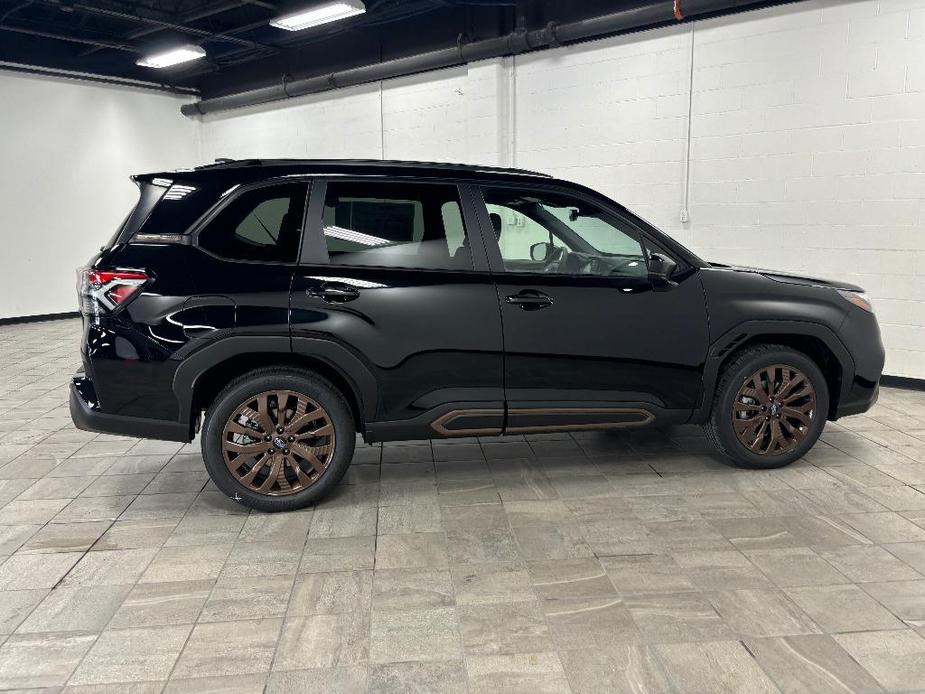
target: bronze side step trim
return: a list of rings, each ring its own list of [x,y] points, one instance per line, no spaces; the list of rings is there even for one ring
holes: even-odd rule
[[[636,415],[636,419],[617,421],[606,421],[590,423],[567,423],[542,425],[510,426],[505,428],[503,433],[533,433],[580,430],[599,430],[619,428],[629,428],[645,426],[656,420],[653,412],[640,408],[592,408],[574,407],[572,408],[515,408],[507,411],[508,418],[523,415],[583,415]],[[448,412],[431,423],[431,428],[444,437],[482,435],[496,435],[502,433],[502,429],[497,427],[480,428],[474,427],[454,429],[449,427],[454,420],[461,419],[503,415],[505,410],[497,409],[461,409]]]
[[[472,428],[450,429],[446,425],[457,419],[474,418],[486,416],[504,417],[504,409],[462,409],[451,411],[441,416],[429,425],[432,429],[443,436],[447,437],[481,435],[499,435],[502,431],[501,427]]]

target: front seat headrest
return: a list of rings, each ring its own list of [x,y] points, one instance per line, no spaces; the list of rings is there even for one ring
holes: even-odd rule
[[[497,213],[489,213],[490,220],[495,234],[496,235],[496,239],[500,239],[500,237],[503,225],[503,221],[501,215]]]

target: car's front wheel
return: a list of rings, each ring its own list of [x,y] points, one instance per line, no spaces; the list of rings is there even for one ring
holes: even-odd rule
[[[825,425],[829,403],[828,387],[824,376],[817,364],[805,354],[782,345],[761,345],[746,349],[735,357],[725,368],[717,386],[710,416],[705,428],[717,448],[742,467],[768,469],[787,465],[802,457],[817,441]]]
[[[342,396],[328,381],[314,374],[286,368],[267,368],[253,371],[231,382],[215,399],[207,412],[202,432],[202,451],[207,470],[216,486],[233,499],[249,507],[264,511],[284,511],[302,508],[323,498],[341,479],[352,459],[355,443],[355,428],[349,409]]]

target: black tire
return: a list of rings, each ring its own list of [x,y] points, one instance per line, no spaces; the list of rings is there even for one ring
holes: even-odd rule
[[[207,410],[201,435],[202,453],[207,471],[215,485],[232,499],[245,506],[262,511],[271,512],[297,510],[315,503],[328,494],[344,475],[352,459],[355,446],[355,425],[349,408],[342,395],[330,382],[314,373],[283,367],[268,367],[254,370],[230,382],[216,397]],[[245,486],[230,470],[225,462],[222,439],[225,426],[232,414],[245,402],[261,393],[276,390],[286,390],[305,395],[323,408],[333,426],[336,443],[326,468],[313,484],[288,495],[274,496],[260,493]]]
[[[818,365],[804,353],[782,345],[767,344],[751,347],[734,356],[725,367],[717,384],[709,419],[704,427],[709,437],[718,450],[741,467],[755,469],[771,469],[785,466],[801,458],[817,441],[825,425],[829,406],[828,386],[824,376]],[[759,370],[774,365],[784,365],[798,370],[806,376],[815,392],[815,402],[814,413],[801,441],[791,450],[777,454],[761,454],[753,452],[739,438],[735,430],[733,420],[733,410],[739,390]]]

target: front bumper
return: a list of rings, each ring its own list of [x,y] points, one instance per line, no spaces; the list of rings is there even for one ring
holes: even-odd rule
[[[879,381],[871,384],[860,379],[855,379],[848,391],[839,402],[833,419],[864,413],[871,409],[877,402],[879,395]]]
[[[104,413],[99,407],[92,381],[83,374],[79,373],[72,378],[70,386],[69,408],[73,422],[78,429],[95,432],[145,438],[184,442],[188,442],[192,439],[189,425],[177,422]]]
[[[844,384],[834,419],[865,412],[873,407],[879,397],[879,384],[885,360],[885,354],[878,323],[874,314],[853,306],[849,310],[839,332],[839,337],[850,352],[853,363],[853,371],[848,382]]]

